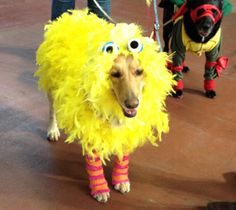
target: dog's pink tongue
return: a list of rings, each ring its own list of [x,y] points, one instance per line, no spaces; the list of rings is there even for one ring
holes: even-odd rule
[[[134,109],[130,109],[128,110],[125,111],[130,115],[132,115],[136,114],[136,110]]]
[[[137,112],[137,110],[135,109],[126,109],[128,110],[124,110],[124,113],[126,117],[132,117],[136,116]]]

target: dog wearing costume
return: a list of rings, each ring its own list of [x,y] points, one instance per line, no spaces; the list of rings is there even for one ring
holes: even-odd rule
[[[87,14],[87,10],[79,11],[75,10],[64,14],[58,19],[46,25],[45,37],[37,52],[37,63],[39,67],[35,74],[39,79],[39,87],[45,92],[49,99],[50,119],[48,130],[48,138],[52,141],[57,141],[60,135],[59,128],[64,130],[67,137],[66,142],[77,142],[81,144],[83,153],[86,157],[86,167],[89,177],[91,194],[98,202],[106,202],[110,196],[110,190],[104,175],[102,164],[113,155],[115,156],[114,166],[112,174],[112,184],[114,188],[122,193],[130,192],[130,182],[128,176],[129,156],[135,149],[147,142],[157,146],[157,139],[161,140],[161,134],[168,132],[168,115],[165,108],[165,98],[173,91],[172,87],[175,83],[172,73],[167,70],[166,65],[168,58],[167,53],[158,53],[159,47],[152,39],[143,36],[141,28],[134,24],[119,23],[115,25],[98,18],[93,14]]]
[[[187,0],[180,8],[174,16],[175,21],[173,26],[168,24],[164,29],[165,51],[169,50],[168,43],[171,34],[171,50],[173,53],[173,64],[169,63],[169,67],[175,75],[175,77],[177,84],[174,88],[175,92],[172,96],[180,98],[183,94],[183,72],[187,72],[189,69],[185,64],[185,54],[187,50],[199,56],[205,53],[206,61],[205,65],[204,82],[205,95],[209,98],[213,98],[216,96],[215,85],[215,79],[220,76],[222,70],[226,69],[228,61],[227,57],[218,57],[219,55],[221,43],[221,24],[223,16],[228,15],[232,9],[232,5],[226,0],[200,0],[196,1],[192,0]],[[168,19],[172,14],[174,1],[178,7],[183,3],[183,0],[162,0],[160,6],[164,7],[164,20]],[[170,7],[171,9],[167,11]]]

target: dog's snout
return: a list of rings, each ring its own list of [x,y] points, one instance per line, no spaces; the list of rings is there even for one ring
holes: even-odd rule
[[[203,30],[208,31],[210,29],[211,25],[209,22],[206,22],[205,24],[204,22],[202,26]]]
[[[126,108],[131,109],[137,108],[139,104],[139,100],[137,98],[133,98],[131,99],[127,99],[125,100],[125,104]]]

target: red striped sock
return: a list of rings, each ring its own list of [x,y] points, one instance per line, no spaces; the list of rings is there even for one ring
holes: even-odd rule
[[[129,182],[128,174],[129,162],[129,156],[127,155],[128,156],[123,156],[122,160],[119,160],[118,157],[115,157],[115,161],[112,174],[112,184],[115,185],[120,183]]]
[[[89,184],[91,191],[91,195],[93,196],[99,193],[110,192],[110,190],[108,187],[107,181],[106,180],[104,176],[103,168],[102,163],[99,157],[93,158],[86,156],[86,169],[89,176],[90,186]]]

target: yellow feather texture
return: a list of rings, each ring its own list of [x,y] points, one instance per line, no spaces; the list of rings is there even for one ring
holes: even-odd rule
[[[146,3],[149,7],[151,5],[152,1],[153,0],[146,0]]]
[[[115,25],[98,18],[92,14],[87,16],[87,10],[81,11],[74,11],[70,14],[65,13],[57,21],[49,23],[46,27],[44,40],[37,51],[37,64],[39,67],[35,74],[39,79],[39,86],[46,93],[51,92],[54,100],[54,106],[59,126],[68,136],[66,142],[77,142],[81,144],[84,154],[93,155],[93,151],[96,151],[103,161],[113,155],[120,157],[125,153],[131,153],[134,149],[148,141],[155,145],[163,132],[168,132],[168,115],[165,109],[165,100],[167,96],[172,90],[172,86],[174,82],[172,74],[166,68],[166,63],[168,56],[164,53],[158,53],[159,46],[152,39],[142,36],[142,32],[140,27],[134,24],[130,24],[122,23]],[[114,60],[117,55],[114,53],[106,53],[102,52],[102,46],[111,40],[118,45],[120,54],[126,55],[131,54],[140,60],[145,73],[145,85],[142,100],[135,118],[128,118],[124,116],[121,108],[111,90],[111,82],[109,79],[109,72]],[[139,53],[130,53],[127,47],[128,41],[134,38],[139,38],[143,44],[143,50]],[[121,126],[115,127],[111,124],[115,121],[119,121]],[[153,128],[157,130],[158,136],[153,136]]]

